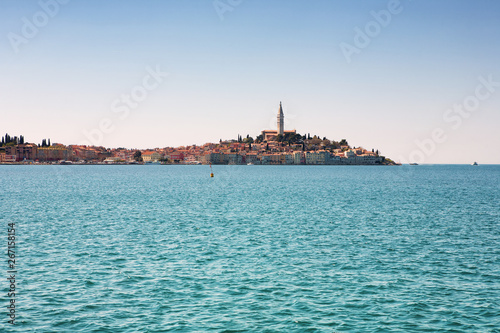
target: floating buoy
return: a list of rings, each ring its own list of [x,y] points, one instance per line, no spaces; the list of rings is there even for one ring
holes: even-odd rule
[[[213,179],[214,175],[213,172],[212,174],[211,172],[210,177],[212,177]]]
[[[210,177],[213,178],[214,176],[214,175],[211,164],[210,165],[211,172]]]

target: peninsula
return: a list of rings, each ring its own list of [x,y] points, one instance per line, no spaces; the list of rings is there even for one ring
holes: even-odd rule
[[[147,164],[151,163],[162,164],[232,164],[277,165],[397,165],[392,160],[381,155],[374,149],[368,150],[362,147],[351,147],[345,139],[338,141],[330,140],[325,137],[306,135],[302,135],[293,130],[284,130],[284,114],[281,101],[277,116],[277,130],[264,130],[254,138],[249,135],[245,137],[238,135],[237,139],[221,140],[217,143],[207,143],[200,146],[194,145],[188,146],[157,148],[144,150],[120,148],[107,148],[100,146],[50,144],[50,140],[42,140],[42,144],[25,143],[24,136],[12,137],[7,134],[3,137],[0,146],[0,163],[17,163],[40,164],[49,163],[72,164]]]

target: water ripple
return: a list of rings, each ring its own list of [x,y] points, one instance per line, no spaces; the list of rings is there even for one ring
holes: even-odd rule
[[[210,179],[204,167],[158,166],[36,166],[28,167],[0,166],[6,172],[0,174],[2,212],[16,212],[2,217],[2,222],[15,221],[19,226],[19,312],[17,331],[26,332],[407,332],[500,332],[500,248],[499,167],[439,166],[416,168],[411,177],[401,179],[396,168],[348,167],[214,167],[217,177]],[[0,331],[11,329],[2,321]]]

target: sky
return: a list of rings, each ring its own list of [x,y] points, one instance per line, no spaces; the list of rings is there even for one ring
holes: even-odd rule
[[[377,149],[384,155],[398,162],[500,164],[500,42],[500,1],[418,0],[363,1],[341,0],[118,0],[0,0],[0,134],[23,135],[28,142],[40,143],[43,138],[50,138],[52,143],[102,145],[107,147],[146,148],[183,146],[236,138],[240,135],[256,137],[263,129],[275,129],[280,100],[285,114],[285,128],[338,141],[345,138],[351,146]]]

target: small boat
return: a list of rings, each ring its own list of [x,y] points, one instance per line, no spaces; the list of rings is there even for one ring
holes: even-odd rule
[[[479,163],[475,162],[471,164],[474,166],[477,166],[478,164]]]
[[[408,165],[418,165],[418,163],[411,163]]]
[[[246,164],[249,166],[254,165],[252,162],[250,162]]]
[[[64,160],[60,160],[59,163],[61,165],[71,165],[73,164],[72,161]]]

